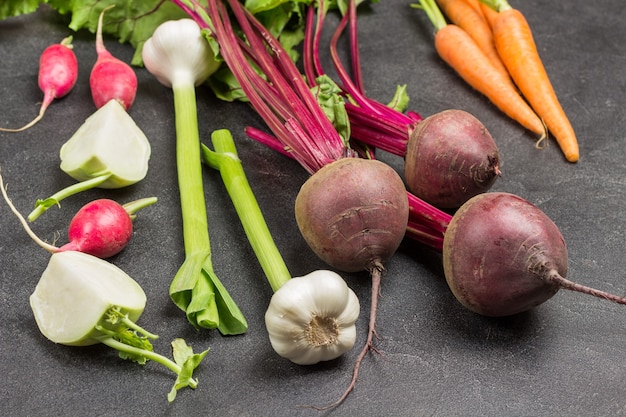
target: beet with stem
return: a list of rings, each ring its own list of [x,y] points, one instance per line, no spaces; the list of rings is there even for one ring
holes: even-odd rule
[[[541,304],[556,294],[559,289],[566,289],[602,298],[625,305],[626,298],[575,283],[565,278],[568,268],[568,254],[565,241],[556,224],[540,208],[520,197],[506,192],[491,192],[475,196],[463,205],[454,215],[444,236],[443,251],[443,263],[446,280],[455,297],[468,309],[482,315],[496,317],[513,315],[528,310]]]

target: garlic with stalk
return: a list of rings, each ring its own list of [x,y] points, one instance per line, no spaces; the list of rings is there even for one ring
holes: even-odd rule
[[[301,277],[292,278],[282,285],[274,294],[265,315],[266,326],[272,346],[279,355],[301,365],[308,365],[337,358],[353,346],[356,339],[356,329],[355,325],[360,309],[358,298],[341,277],[334,272],[326,270],[318,270]]]
[[[183,229],[185,260],[174,277],[169,290],[172,301],[185,312],[189,322],[198,328],[216,328],[223,334],[242,334],[248,329],[246,320],[213,269],[206,208],[204,196],[195,87],[200,84],[219,67],[208,41],[203,37],[201,27],[190,18],[163,22],[145,43],[142,50],[143,61],[149,72],[162,84],[173,90],[176,136],[176,161]]]

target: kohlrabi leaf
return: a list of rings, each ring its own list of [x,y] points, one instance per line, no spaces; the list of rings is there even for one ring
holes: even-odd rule
[[[99,15],[103,9],[111,5],[116,5],[112,9],[108,10],[103,22],[103,33],[113,35],[119,42],[129,43],[136,49],[131,64],[136,65],[142,65],[141,52],[143,44],[160,24],[168,20],[173,20],[188,17],[184,11],[170,1],[164,0],[76,0],[68,2],[67,0],[47,0],[48,4],[62,14],[71,13],[71,20],[69,27],[74,30],[86,29],[95,34],[97,28]]]
[[[168,401],[171,402],[175,399],[177,391],[180,389],[188,386],[192,388],[196,387],[198,382],[192,377],[193,371],[197,368],[208,352],[209,349],[195,355],[191,346],[187,345],[183,339],[177,338],[171,342],[174,360],[181,368],[181,371],[178,376],[172,389],[168,395]]]
[[[84,181],[108,175],[106,180],[97,186],[101,188],[119,188],[133,184],[144,178],[147,172],[151,149],[148,140],[143,132],[136,124],[120,103],[112,100],[91,115],[66,143],[60,149],[61,169],[78,181]]]

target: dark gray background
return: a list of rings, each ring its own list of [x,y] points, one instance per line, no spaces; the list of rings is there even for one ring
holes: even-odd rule
[[[252,253],[218,175],[206,169],[204,175],[215,269],[249,320],[249,333],[238,337],[221,337],[217,331],[195,331],[168,297],[168,285],[183,259],[180,215],[175,166],[172,94],[143,69],[137,69],[139,92],[130,113],[152,142],[152,158],[146,180],[124,190],[93,190],[63,201],[62,209],[52,209],[32,225],[40,237],[51,240],[58,231],[64,244],[66,226],[78,207],[95,198],[108,197],[123,202],[154,194],[160,202],[139,214],[130,246],[110,260],[140,282],[149,300],[139,324],[161,336],[154,349],[169,356],[169,341],[183,336],[196,350],[212,348],[195,375],[201,380],[197,390],[182,390],[171,406],[165,398],[175,378],[154,362],[143,367],[117,358],[117,353],[104,346],[74,348],[54,345],[39,333],[27,301],[50,255],[32,242],[4,203],[0,204],[0,413],[10,415],[62,415],[311,416],[325,414],[297,407],[302,404],[324,405],[335,400],[349,383],[353,362],[366,335],[370,285],[367,273],[343,274],[362,302],[356,347],[338,360],[309,367],[297,366],[277,356],[269,345],[262,317],[272,293]],[[533,148],[533,137],[461,81],[434,53],[432,26],[420,11],[409,8],[410,1],[389,0],[363,8],[360,15],[364,81],[369,95],[386,103],[397,84],[407,83],[412,109],[426,115],[450,108],[463,108],[480,118],[494,136],[503,157],[503,175],[493,189],[516,193],[535,203],[558,224],[570,248],[569,278],[611,292],[624,293],[625,246],[626,148],[624,144],[626,94],[626,13],[622,1],[514,1],[530,22],[548,73],[580,139],[581,157],[579,164],[566,163],[554,142],[542,152]],[[504,319],[488,319],[466,311],[456,302],[446,286],[438,256],[408,242],[387,265],[377,325],[379,354],[368,354],[356,388],[343,405],[327,415],[366,416],[410,415],[415,416],[614,416],[626,414],[625,307],[564,291],[531,312]],[[198,90],[201,135],[206,144],[213,129],[228,128],[234,132],[247,174],[279,247],[294,277],[324,267],[300,238],[291,206],[306,173],[298,164],[244,137],[244,125],[264,126],[247,105],[219,102],[206,88]],[[26,215],[36,200],[74,182],[59,169],[59,148],[94,110],[88,86],[89,71],[96,60],[92,33],[79,32],[74,42],[79,61],[79,81],[69,96],[54,103],[38,125],[20,134],[0,133],[0,166],[14,203]],[[36,83],[39,54],[45,47],[69,35],[68,20],[44,8],[33,15],[0,21],[0,126],[19,127],[36,114],[41,95]],[[113,54],[129,62],[132,49],[107,38],[106,45]],[[401,170],[401,159],[381,153],[379,157]]]

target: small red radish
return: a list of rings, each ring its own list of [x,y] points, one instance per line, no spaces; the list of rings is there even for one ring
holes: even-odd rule
[[[43,118],[45,112],[54,99],[62,98],[70,92],[76,83],[78,74],[78,65],[76,56],[72,49],[72,37],[70,36],[63,39],[60,43],[49,46],[42,52],[39,62],[38,85],[44,95],[38,116],[30,122],[22,127],[16,129],[0,128],[0,131],[13,132],[18,132],[23,131],[31,127]]]
[[[137,202],[147,203],[141,200],[123,205],[109,199],[98,199],[86,204],[75,214],[68,227],[68,243],[60,247],[58,251],[80,251],[103,259],[108,258],[120,252],[127,244],[132,236],[133,228],[132,220],[137,209]]]
[[[122,205],[110,199],[98,199],[84,205],[73,217],[68,228],[68,237],[70,242],[60,247],[49,244],[40,239],[30,228],[27,221],[13,204],[8,196],[0,175],[0,187],[3,196],[13,213],[17,216],[26,232],[37,244],[51,253],[70,251],[78,251],[92,255],[102,259],[110,257],[120,252],[128,243],[132,235],[133,229],[132,221],[136,216],[137,211],[156,202],[157,197],[143,198]]]
[[[626,304],[626,298],[578,284],[566,279],[568,256],[564,238],[555,223],[539,208],[519,196],[502,192],[491,192],[478,195],[467,201],[454,215],[445,234],[443,246],[443,261],[446,280],[451,290],[460,303],[470,310],[483,315],[496,317],[513,315],[530,309],[546,301],[556,294],[559,289],[566,289],[606,299],[621,304]]]
[[[408,189],[415,195],[438,208],[457,208],[474,196],[489,190],[500,174],[500,157],[498,149],[492,137],[486,128],[476,117],[465,111],[454,109],[443,111],[430,116],[419,122],[411,134],[406,148],[405,163],[405,176]]]
[[[90,75],[90,86],[94,103],[98,109],[103,106],[109,101],[114,99],[119,101],[126,111],[133,105],[137,90],[137,78],[135,73],[129,65],[112,55],[104,46],[102,35],[103,14],[115,5],[112,5],[103,9],[99,17],[96,39],[96,49],[98,57]]]

